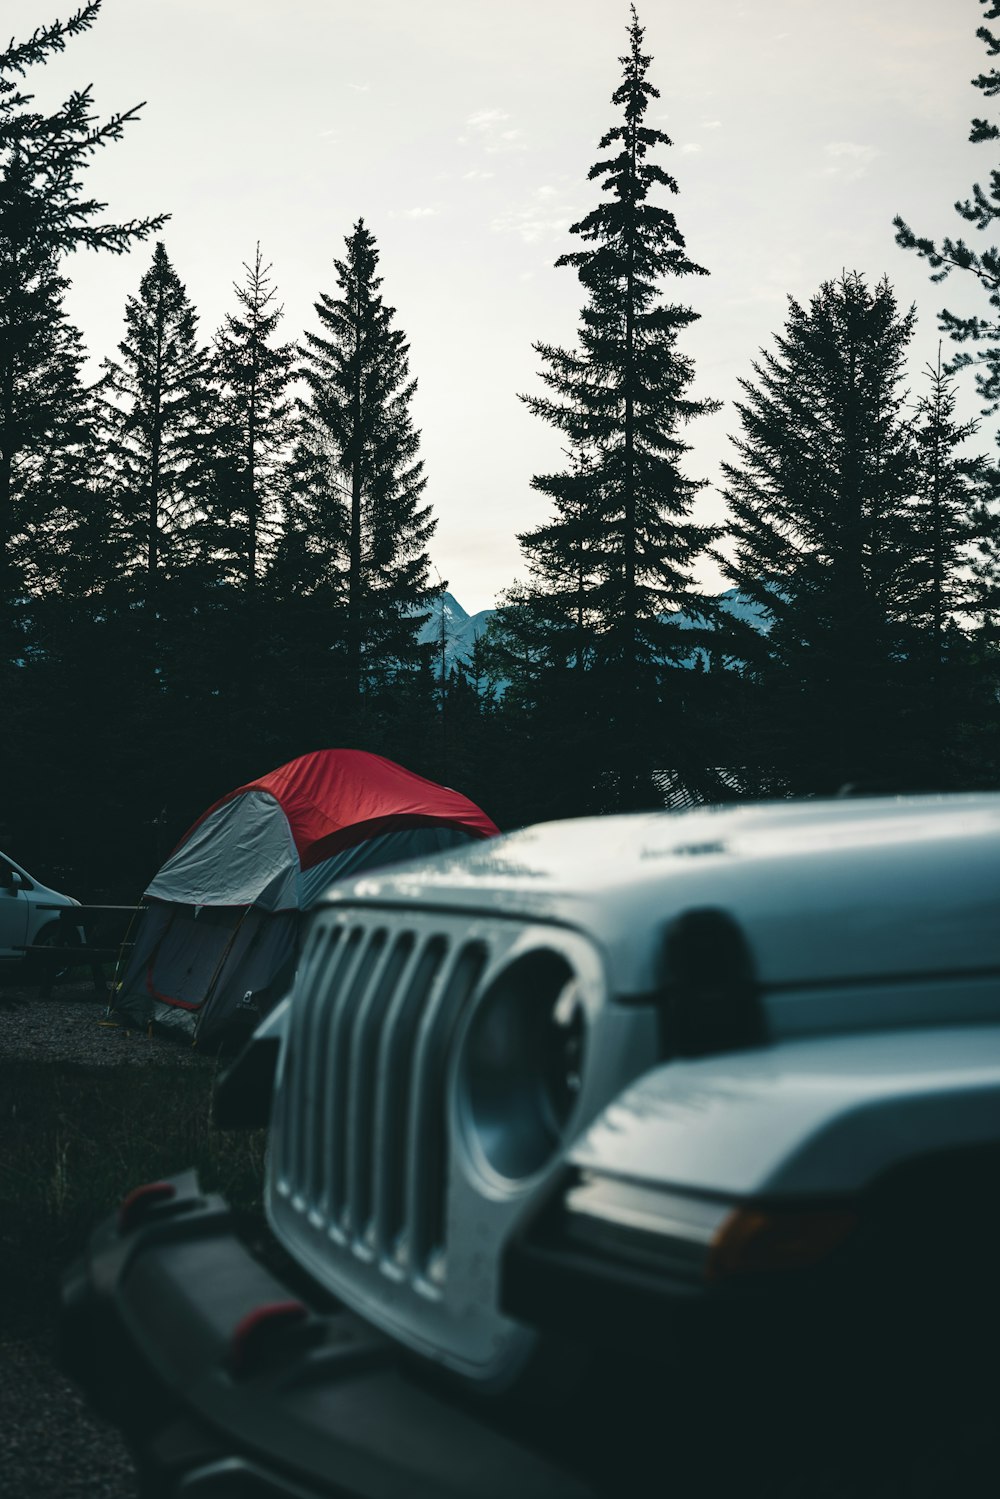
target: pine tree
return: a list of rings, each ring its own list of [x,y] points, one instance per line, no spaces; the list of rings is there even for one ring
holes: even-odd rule
[[[403,333],[394,326],[395,310],[382,299],[375,238],[360,218],[346,241],[346,258],[334,261],[341,295],[335,298],[323,293],[315,305],[322,331],[306,333],[303,373],[310,395],[302,407],[303,433],[297,464],[307,480],[300,490],[303,505],[333,513],[317,516],[316,531],[327,536],[344,535],[347,544],[340,590],[344,606],[347,681],[358,695],[372,682],[390,680],[397,670],[416,665],[424,652],[416,637],[434,591],[429,582],[427,545],[435,527],[429,507],[420,504],[426,481],[410,409],[417,382],[409,377],[409,347]]]
[[[925,634],[931,658],[941,661],[948,620],[970,616],[976,606],[967,571],[971,547],[980,541],[976,504],[985,466],[982,457],[969,458],[963,451],[964,442],[979,429],[976,421],[960,423],[956,418],[955,377],[942,365],[940,344],[936,362],[924,370],[931,389],[917,401],[913,431],[917,464],[917,498],[913,509],[914,539],[919,545],[912,580],[914,594],[911,616]]]
[[[595,523],[595,477],[590,453],[569,451],[566,473],[535,477],[532,485],[553,498],[556,512],[554,520],[518,537],[529,564],[530,586],[515,599],[526,628],[530,614],[543,634],[544,648],[538,659],[545,664],[559,662],[581,675],[596,664],[596,639],[608,622],[601,608],[600,562],[605,555],[604,538]]]
[[[266,636],[258,634],[256,658],[266,664],[260,680],[266,683],[270,712],[288,738],[291,755],[329,737],[330,727],[317,719],[317,705],[331,702],[331,666],[338,670],[344,660],[344,560],[349,546],[346,507],[336,500],[341,479],[334,456],[324,449],[320,433],[309,429],[301,412],[292,420],[296,428],[282,477],[282,522],[258,590],[259,615],[266,619]],[[341,714],[336,729],[337,742],[343,743],[346,731]]]
[[[119,346],[120,361],[105,361],[103,385],[108,448],[115,475],[119,520],[131,567],[144,571],[146,598],[155,598],[160,574],[174,572],[185,560],[185,529],[207,504],[212,472],[212,427],[210,418],[208,357],[197,341],[197,315],[163,245],[157,242],[152,263],[140,282],[138,296],[127,298],[125,321],[127,334]]]
[[[341,609],[345,570],[342,564],[350,547],[349,509],[342,501],[342,476],[332,443],[312,421],[310,411],[299,409],[293,416],[293,437],[282,475],[283,521],[268,565],[267,582],[273,597],[282,605],[322,597],[331,612]]]
[[[79,358],[61,306],[66,283],[59,278],[59,258],[68,251],[82,247],[121,253],[159,227],[163,217],[120,223],[99,220],[106,205],[83,195],[82,174],[96,150],[120,138],[141,105],[100,123],[94,113],[90,88],[76,92],[50,115],[30,108],[34,98],[19,85],[31,67],[42,65],[95,22],[102,0],[91,0],[68,19],[38,28],[26,42],[12,42],[0,55],[0,612],[24,589],[10,554],[24,528],[25,473],[40,463],[40,453],[52,450],[53,422],[74,422],[73,415],[60,416],[54,408],[61,393],[72,408],[78,404],[77,381],[68,373]],[[50,385],[43,374],[47,365],[54,378]]]
[[[1000,476],[993,468],[983,471],[981,493],[970,511],[970,528],[972,539],[969,560],[972,589],[972,616],[984,640],[1000,649],[1000,504]]]
[[[621,119],[598,143],[603,155],[589,171],[602,190],[601,203],[570,229],[586,247],[561,256],[555,264],[573,266],[586,294],[576,350],[536,344],[549,395],[524,397],[529,410],[554,426],[569,443],[569,466],[563,473],[535,476],[532,486],[555,502],[555,519],[519,538],[530,563],[529,616],[546,629],[553,657],[602,674],[607,692],[603,711],[615,721],[625,787],[637,770],[658,676],[676,648],[666,616],[672,611],[697,605],[691,577],[694,560],[715,534],[690,518],[698,485],[683,475],[680,464],[689,447],[680,435],[687,422],[716,405],[689,395],[694,363],[677,349],[678,336],[698,318],[696,312],[663,297],[665,279],[707,274],[688,257],[674,214],[651,199],[656,188],[676,193],[677,183],[651,156],[654,149],[671,145],[668,135],[643,123],[650,101],[660,95],[647,77],[652,58],[642,52],[643,30],[633,9],[622,80],[612,97]]]
[[[912,425],[916,479],[908,542],[913,557],[907,618],[906,664],[914,689],[910,716],[915,760],[923,753],[926,781],[945,785],[965,777],[958,726],[959,722],[976,715],[971,631],[981,604],[981,591],[973,571],[977,551],[988,537],[987,507],[982,498],[991,480],[984,458],[966,454],[965,443],[977,430],[978,422],[957,422],[954,377],[944,368],[939,344],[936,363],[925,368],[929,388],[918,400]]]
[[[942,282],[956,269],[974,278],[987,299],[987,316],[961,316],[944,307],[939,314],[939,326],[961,347],[947,368],[949,372],[972,366],[985,415],[1000,410],[1000,247],[993,243],[977,250],[961,236],[937,240],[917,235],[899,215],[894,220],[897,244],[917,252],[932,267],[932,281]],[[980,622],[974,648],[978,654],[982,701],[980,720],[995,720],[995,685],[1000,674],[1000,635],[996,623],[1000,594],[1000,470],[995,464],[979,475],[979,494],[970,516],[973,544],[970,560],[974,591],[974,612]],[[975,182],[970,196],[953,204],[961,219],[981,235],[990,234],[1000,217],[1000,170],[990,170],[988,187]],[[981,774],[990,762],[995,776],[998,754],[995,728],[970,735],[975,748],[967,758],[970,775]],[[973,145],[1000,141],[1000,126],[984,117],[974,117],[968,138]],[[985,99],[994,100],[1000,92],[1000,71],[992,65],[970,81]],[[975,32],[991,60],[1000,55],[1000,38],[984,24]],[[984,22],[1000,19],[1000,4],[995,0],[981,0]]]
[[[68,283],[57,272],[52,258],[24,287],[37,312],[34,335],[27,341],[17,362],[17,378],[13,385],[9,429],[14,435],[8,479],[11,518],[14,522],[8,542],[8,556],[22,585],[24,597],[52,588],[60,581],[60,558],[65,558],[72,517],[88,508],[89,486],[94,476],[93,428],[95,403],[82,378],[85,353],[79,331],[68,321],[62,300]]]
[[[915,250],[933,269],[932,281],[944,281],[956,268],[972,275],[986,294],[991,312],[987,317],[961,317],[944,308],[939,315],[941,329],[958,342],[982,345],[975,356],[963,350],[950,365],[953,370],[975,363],[977,386],[989,412],[998,409],[1000,401],[1000,249],[991,245],[978,252],[960,238],[945,237],[938,242],[915,234],[900,215],[895,217],[896,241],[902,248]],[[987,233],[1000,217],[1000,171],[993,169],[988,190],[978,182],[973,185],[971,197],[954,205],[961,218],[981,233]],[[969,136],[971,144],[1000,140],[1000,127],[985,118],[973,118]],[[994,66],[971,81],[989,100],[1000,94],[1000,72]],[[990,59],[1000,54],[1000,39],[984,25],[975,34],[985,45]],[[980,0],[985,21],[1000,19],[1000,0]]]
[[[255,589],[262,562],[266,563],[276,535],[283,464],[292,433],[290,388],[295,346],[272,341],[282,314],[270,277],[271,267],[263,265],[258,242],[253,265],[245,264],[246,282],[233,287],[241,312],[228,315],[215,337],[215,362],[222,389],[220,445],[228,462],[222,482],[222,505],[228,538],[227,551],[250,593]]]
[[[871,291],[859,274],[849,273],[822,286],[807,308],[791,299],[784,332],[754,366],[755,380],[741,380],[745,400],[737,406],[743,431],[734,441],[739,461],[723,465],[735,545],[734,556],[717,558],[734,583],[773,618],[759,671],[769,697],[772,740],[765,750],[800,789],[816,789],[899,770],[892,709],[898,706],[898,662],[901,637],[910,608],[916,544],[911,506],[915,477],[901,381],[915,313],[900,314],[892,289],[884,279]]]

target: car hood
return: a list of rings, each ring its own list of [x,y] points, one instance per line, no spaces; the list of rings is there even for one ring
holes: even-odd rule
[[[326,905],[357,902],[456,909],[519,920],[553,922],[583,930],[602,947],[616,993],[641,994],[657,985],[664,929],[676,915],[693,908],[719,907],[740,923],[749,944],[758,980],[766,988],[912,975],[1000,971],[1000,793],[772,803],[583,819],[536,825],[481,844],[335,886],[323,897]]]
[[[28,892],[34,904],[50,904],[54,906],[77,906],[81,904],[79,900],[34,881],[32,890]]]

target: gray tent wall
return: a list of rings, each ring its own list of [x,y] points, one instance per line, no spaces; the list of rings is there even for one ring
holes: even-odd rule
[[[430,825],[380,834],[343,850],[309,870],[300,870],[283,815],[284,846],[271,797],[247,815],[230,812],[252,798],[245,796],[218,809],[164,865],[144,893],[149,903],[140,921],[115,1005],[128,1021],[144,1028],[150,1021],[208,1046],[256,1022],[283,995],[293,979],[303,917],[332,883],[374,869],[468,844],[472,836],[455,828]],[[216,822],[215,838],[203,831]],[[244,897],[240,903],[225,898],[235,893]]]
[[[286,815],[276,799],[265,792],[253,791],[238,796],[211,812],[170,856],[144,892],[146,897],[201,906],[209,905],[244,906],[254,904],[268,910],[297,907],[297,882],[300,872],[299,858]]]
[[[299,911],[268,912],[255,907],[195,906],[157,901],[150,902],[140,922],[115,1006],[130,1022],[145,1027],[150,1021],[193,1038],[208,1039],[214,1026],[210,1023],[201,1035],[210,1007],[220,992],[227,1001],[219,1011],[223,1025],[251,993],[264,997],[283,968],[293,975]],[[258,1015],[260,1000],[246,1000],[248,1015]]]

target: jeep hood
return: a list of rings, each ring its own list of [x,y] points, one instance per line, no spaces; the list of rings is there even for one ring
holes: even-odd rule
[[[323,903],[466,909],[472,914],[571,926],[590,936],[603,951],[612,987],[619,995],[641,995],[657,987],[664,932],[674,916],[696,907],[720,907],[741,925],[753,956],[757,978],[765,989],[967,974],[1000,975],[1000,792],[874,799],[770,803],[574,820],[536,825],[470,848],[332,887]]]

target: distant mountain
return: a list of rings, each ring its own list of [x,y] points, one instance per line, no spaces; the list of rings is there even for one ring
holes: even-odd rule
[[[749,598],[735,587],[715,597],[714,602],[721,606],[722,610],[736,621],[746,624],[764,635],[768,634],[773,621],[768,612],[754,600]],[[674,617],[679,629],[703,628],[703,621],[692,615],[681,613]],[[700,660],[708,664],[706,651],[699,647],[678,664],[693,668]]]
[[[435,648],[434,671],[436,676],[440,675],[442,642],[446,675],[457,664],[463,663],[471,653],[476,638],[484,632],[495,611],[489,608],[470,616],[449,591],[433,602],[431,614],[421,629],[418,638],[421,643],[431,644]]]
[[[756,602],[734,588],[716,596],[712,601],[721,606],[725,613],[736,619],[751,625],[762,633],[767,633],[770,628],[771,620],[767,612]],[[681,629],[702,627],[702,621],[691,615],[680,613],[676,618],[676,622]]]
[[[471,653],[475,638],[484,633],[496,610],[486,609],[470,616],[450,592],[445,591],[432,605],[430,616],[420,630],[419,641],[435,646],[434,672],[440,676],[442,639],[446,675],[456,665],[466,660]],[[750,625],[764,634],[769,631],[771,620],[764,609],[736,589],[731,589],[717,597],[717,601],[729,615]],[[692,616],[681,613],[675,621],[682,630],[700,627],[701,621]],[[681,664],[693,667],[704,652],[698,648]]]

